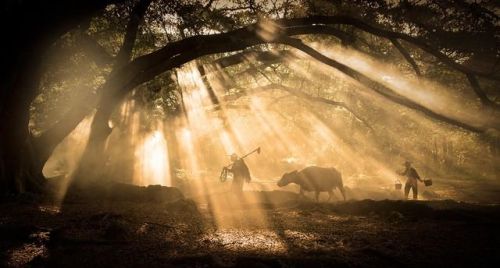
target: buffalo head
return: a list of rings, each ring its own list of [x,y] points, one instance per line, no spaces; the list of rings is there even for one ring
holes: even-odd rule
[[[285,186],[293,182],[296,177],[298,172],[296,170],[289,173],[285,173],[282,177],[278,182],[277,184],[280,188],[281,187]]]

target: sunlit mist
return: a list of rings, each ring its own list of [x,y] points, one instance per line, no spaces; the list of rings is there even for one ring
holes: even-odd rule
[[[398,266],[486,267],[499,261],[500,191],[500,11],[495,0],[431,1],[226,0],[32,1],[6,0],[1,9],[5,48],[1,57],[0,92],[0,208],[0,266],[25,267],[129,267],[256,267],[371,267]]]
[[[136,160],[136,167],[134,171],[134,183],[138,185],[160,185],[171,186],[170,171],[168,159],[168,152],[166,140],[161,130],[156,130],[145,137],[142,143],[137,146],[135,154]]]
[[[47,177],[62,180],[59,186],[57,195],[58,201],[62,201],[65,195],[70,182],[77,168],[85,148],[87,144],[90,131],[90,128],[93,116],[87,116],[55,149],[52,155],[43,168],[43,174]]]
[[[295,50],[283,59],[284,65],[279,67],[293,71],[297,77],[281,83],[285,88],[272,85],[279,77],[268,69],[257,72],[238,71],[238,80],[230,83],[228,71],[215,66],[208,66],[209,74],[205,76],[200,73],[199,62],[191,62],[176,70],[176,82],[182,94],[182,110],[180,115],[166,119],[154,118],[137,103],[134,93],[117,111],[116,116],[110,123],[113,131],[108,140],[107,147],[109,158],[105,159],[108,173],[115,180],[143,186],[158,185],[179,187],[185,195],[209,206],[219,227],[239,226],[241,220],[226,211],[243,208],[241,201],[251,204],[261,204],[262,198],[255,192],[280,190],[297,193],[299,189],[295,184],[280,188],[275,183],[286,172],[303,169],[308,166],[334,167],[340,171],[350,199],[377,198],[401,199],[401,193],[394,190],[394,183],[402,179],[398,174],[404,160],[409,159],[416,162],[419,169],[428,174],[437,174],[436,167],[438,163],[428,163],[422,152],[437,154],[436,143],[451,131],[457,136],[462,134],[449,126],[436,123],[420,113],[396,105],[333,68],[312,60]],[[324,43],[311,43],[313,47],[325,55],[355,69],[395,93],[438,113],[476,124],[491,124],[495,120],[478,109],[476,104],[464,101],[467,93],[451,94],[446,85],[405,73],[395,66],[359,52],[336,44]],[[231,194],[231,180],[222,183],[218,178],[223,167],[231,164],[229,156],[234,153],[242,156],[258,147],[262,147],[262,153],[248,156],[245,160],[250,169],[252,181],[243,185],[246,193],[236,199]],[[416,143],[411,145],[398,138],[406,131],[411,135],[417,135],[417,131],[432,133],[434,144]],[[252,210],[247,219],[266,227],[266,217],[260,212]],[[82,128],[90,124],[86,121],[76,131],[83,142],[85,138]],[[368,104],[379,113],[378,117],[371,117],[371,109],[361,108]],[[434,191],[448,197],[449,188],[438,189]],[[54,165],[51,161],[44,169],[55,171]],[[251,64],[255,59],[248,56],[243,63]],[[67,157],[58,151],[54,154],[61,158]],[[411,125],[413,129],[403,129],[404,124]],[[470,137],[471,142],[481,143],[476,138]],[[335,101],[343,105],[335,105],[327,101]]]

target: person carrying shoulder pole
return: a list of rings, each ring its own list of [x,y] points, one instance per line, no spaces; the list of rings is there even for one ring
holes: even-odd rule
[[[407,178],[405,185],[404,192],[405,196],[405,200],[409,199],[408,198],[409,192],[411,188],[413,195],[413,200],[417,200],[418,198],[418,181],[423,182],[416,170],[412,166],[410,161],[405,161],[404,166],[405,166],[405,170],[403,172],[399,172],[399,175],[404,176]]]
[[[243,191],[243,184],[246,180],[247,184],[251,181],[251,177],[249,169],[243,159],[248,156],[254,153],[260,154],[262,148],[258,147],[257,148],[248,153],[241,157],[234,153],[231,155],[231,159],[232,163],[224,167],[223,168],[219,177],[221,182],[225,182],[228,176],[227,176],[229,172],[233,174],[233,179],[232,188],[233,192],[240,193]]]
[[[232,173],[233,174],[233,178],[232,187],[233,192],[240,193],[243,191],[243,184],[245,181],[248,182],[251,180],[250,172],[248,167],[242,158],[239,158],[237,154],[232,154],[231,157],[232,164],[231,166],[227,168],[227,171]]]

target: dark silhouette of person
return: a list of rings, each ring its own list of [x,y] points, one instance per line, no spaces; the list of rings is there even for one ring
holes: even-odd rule
[[[227,170],[233,174],[232,191],[234,192],[241,193],[243,190],[243,185],[245,181],[248,182],[252,179],[251,178],[248,166],[246,164],[243,159],[239,158],[236,154],[232,154],[231,156],[232,166]]]
[[[413,199],[416,200],[418,199],[418,181],[423,182],[420,177],[416,170],[412,166],[410,161],[405,161],[404,166],[405,166],[405,170],[404,171],[399,173],[401,175],[406,177],[407,179],[405,185],[404,191],[406,201],[408,197],[410,189],[412,190],[413,195]]]

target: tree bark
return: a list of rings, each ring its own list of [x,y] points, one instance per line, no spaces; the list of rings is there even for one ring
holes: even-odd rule
[[[83,183],[87,180],[91,182],[99,179],[104,173],[104,169],[107,159],[105,152],[105,146],[107,139],[113,130],[109,127],[108,122],[116,106],[120,104],[122,100],[132,88],[129,87],[122,81],[128,77],[119,75],[123,67],[131,60],[134,45],[139,27],[149,5],[152,0],[141,0],[135,6],[130,16],[123,42],[108,80],[103,87],[100,93],[100,99],[99,104],[91,125],[91,129],[87,145],[76,173],[75,180],[78,183]],[[117,95],[112,94],[124,84],[125,89],[123,94]]]
[[[76,26],[84,19],[89,17],[112,1],[100,1],[96,0],[84,1],[55,1],[48,3],[43,1],[29,0],[27,1],[10,1],[3,4],[0,16],[0,23],[7,26],[3,35],[7,37],[5,44],[4,51],[0,56],[0,127],[0,193],[16,193],[40,190],[43,179],[41,172],[42,164],[38,161],[36,149],[33,145],[29,131],[30,105],[37,94],[41,75],[41,70],[44,54],[49,48],[60,36]]]
[[[274,39],[267,39],[258,34],[262,31],[260,23],[225,33],[210,35],[189,37],[177,42],[170,43],[163,48],[147,55],[142,56],[116,69],[104,87],[96,116],[92,125],[95,130],[95,134],[91,134],[91,139],[95,139],[96,145],[103,146],[106,138],[110,131],[107,122],[114,109],[129,92],[137,86],[168,70],[205,55],[242,50],[256,45],[268,43],[278,43],[291,45],[307,53],[320,61],[340,70],[392,101],[413,109],[418,110],[431,117],[475,132],[484,132],[482,126],[471,125],[452,118],[441,115],[429,109],[410,100],[398,95],[354,70],[341,65],[337,62],[322,55],[309,47],[296,43],[290,43],[290,39],[280,38],[295,34],[329,34],[330,29],[324,25],[342,24],[349,25],[385,38],[397,40],[404,40],[413,44],[438,58],[446,64],[459,71],[493,79],[497,78],[479,71],[472,70],[462,65],[456,63],[424,42],[408,35],[384,30],[372,26],[353,18],[338,16],[332,17],[315,17],[299,19],[286,19],[275,21],[281,26]],[[94,155],[99,155],[99,150],[88,149]],[[99,158],[89,158],[95,160]],[[339,33],[335,31],[334,35]]]
[[[29,61],[24,57],[20,57],[16,74],[12,73],[12,81],[4,81],[4,85],[17,90],[8,92],[4,92],[4,96],[2,108],[0,115],[0,155],[0,180],[2,184],[1,191],[5,193],[18,193],[27,190],[34,190],[39,186],[29,182],[42,180],[39,178],[32,178],[31,175],[38,165],[34,161],[30,161],[34,156],[30,140],[30,136],[28,127],[30,114],[29,113],[29,107],[39,82],[40,76],[39,69],[41,60],[39,54],[35,52],[30,55],[31,61],[31,65],[24,65]]]

